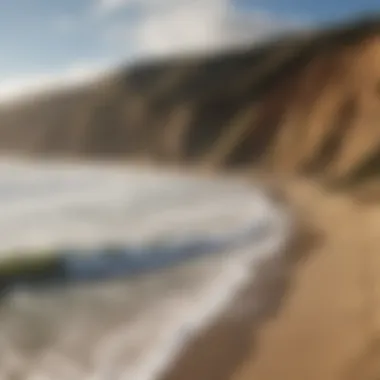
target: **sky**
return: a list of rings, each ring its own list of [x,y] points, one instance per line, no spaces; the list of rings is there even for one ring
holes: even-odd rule
[[[283,29],[298,28],[343,18],[358,13],[380,11],[380,0],[153,0],[0,0],[0,98],[11,96],[39,87],[75,83],[90,79],[107,68],[143,57],[158,56],[213,49],[253,41]]]

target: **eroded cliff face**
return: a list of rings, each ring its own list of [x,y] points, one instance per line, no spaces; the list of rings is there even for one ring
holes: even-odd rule
[[[28,101],[0,111],[0,147],[27,153],[121,159],[148,159],[158,162],[189,163],[218,169],[231,168],[260,168],[267,171],[316,175],[333,179],[353,179],[380,174],[380,18],[350,23],[318,31],[310,35],[293,35],[252,47],[228,52],[215,56],[174,59],[170,61],[147,63],[121,70],[111,77],[87,88]]]

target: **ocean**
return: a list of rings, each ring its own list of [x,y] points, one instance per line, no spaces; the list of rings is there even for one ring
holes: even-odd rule
[[[60,249],[83,252],[90,257],[102,247],[111,246],[128,247],[128,255],[135,255],[144,265],[130,274],[96,281],[35,288],[26,286],[12,290],[0,302],[0,380],[42,380],[155,380],[178,355],[191,337],[201,333],[228,304],[234,296],[255,273],[255,269],[260,262],[280,253],[291,230],[291,219],[288,212],[273,202],[265,192],[244,180],[205,176],[129,165],[125,166],[13,160],[2,159],[0,163],[0,256],[3,261],[9,258],[43,252],[50,256]],[[217,252],[208,252],[207,246],[203,254],[184,254],[184,248],[190,241],[218,241]],[[174,252],[169,259],[165,255],[169,248]]]

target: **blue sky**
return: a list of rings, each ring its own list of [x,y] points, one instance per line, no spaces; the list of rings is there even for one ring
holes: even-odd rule
[[[261,37],[269,32],[291,26],[334,20],[359,12],[380,11],[380,0],[173,0],[0,0],[0,94],[27,86],[48,82],[59,76],[74,81],[84,75],[96,72],[119,62],[145,55],[171,54],[184,50],[188,51],[213,48]]]

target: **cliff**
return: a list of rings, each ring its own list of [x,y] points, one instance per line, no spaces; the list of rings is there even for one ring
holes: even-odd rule
[[[355,180],[362,177],[374,177],[379,173],[380,161],[380,16],[326,27],[309,34],[293,34],[253,46],[208,56],[186,57],[137,64],[131,67],[123,68],[106,79],[80,90],[63,92],[17,103],[0,109],[0,149],[31,154],[111,159],[144,159],[156,162],[189,163],[218,169],[231,168],[253,168],[284,173],[308,174],[325,178]]]

